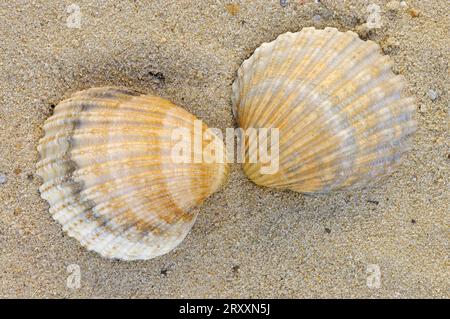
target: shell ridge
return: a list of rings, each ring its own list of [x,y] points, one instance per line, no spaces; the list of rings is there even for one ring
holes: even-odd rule
[[[340,108],[339,113],[338,111],[337,115],[341,115],[341,110],[342,112],[346,110],[346,108],[350,107],[352,102],[354,103],[358,102],[358,100],[360,97],[359,93],[354,95],[350,96],[347,101],[343,101],[342,106],[335,106]],[[310,128],[311,126],[315,125],[318,119],[315,119],[317,120],[306,124],[301,128],[305,130],[306,130]],[[287,127],[287,131],[291,133],[292,125]],[[323,100],[328,100],[332,97],[326,97],[328,98],[323,98]],[[374,81],[373,85],[377,85],[379,83]],[[297,122],[296,121],[294,117],[293,123]],[[327,105],[324,103],[319,106]],[[313,102],[309,104],[313,105]],[[317,132],[317,134],[319,133],[321,132]],[[365,115],[367,114],[362,114]]]
[[[314,50],[312,45],[310,45],[314,42],[314,38],[305,36],[304,38],[300,37],[297,39],[293,38],[295,43],[302,48],[296,52],[295,57],[298,59],[305,56]],[[255,106],[253,112],[248,114],[246,118],[251,118],[262,108],[266,108],[266,101],[262,102],[257,97],[254,102],[248,107],[250,107],[254,104],[262,106]],[[293,67],[299,72],[309,66],[309,63],[299,63]],[[246,125],[253,126],[255,122],[250,122],[246,121]],[[287,69],[293,62],[289,63],[285,63]],[[289,78],[283,78],[283,83],[291,79]],[[274,96],[275,95],[269,96],[269,100],[267,103],[271,101]],[[275,55],[272,51],[272,59]],[[268,78],[267,74],[262,78]],[[278,42],[278,39],[273,42],[275,43]],[[310,30],[309,34],[310,32],[314,30]],[[259,94],[254,94],[257,96]],[[282,83],[281,81],[278,83]]]
[[[276,52],[277,48],[279,50],[287,45],[289,45],[291,40],[296,38],[283,35],[281,35],[275,40],[266,45],[271,47],[269,58],[266,59],[269,60],[265,63],[262,62],[260,57],[255,57],[256,63],[263,64],[263,66],[259,65],[258,69],[264,66],[266,70],[260,75],[255,72],[251,72],[251,74],[255,74],[250,78],[253,80],[253,77],[264,78],[271,77],[270,73],[274,59],[277,58]],[[252,113],[246,114],[248,113],[243,113],[243,118],[249,118],[261,108],[264,108],[264,103],[261,102],[261,99],[256,98],[253,104],[258,105]],[[255,93],[255,97],[261,96],[261,89]],[[249,81],[250,85],[254,82],[252,81]],[[299,38],[302,42],[303,39]],[[308,39],[304,39],[306,41]]]
[[[291,90],[291,94],[286,95],[285,94],[283,99],[277,104],[281,105],[285,104],[287,100],[291,98],[295,100],[299,98],[299,94],[302,93],[302,91],[298,94],[293,96],[295,90]],[[279,120],[284,118],[288,118],[289,114],[285,114],[283,117],[283,114],[279,114],[273,121],[275,126],[276,125],[282,125],[280,124],[279,124]],[[302,65],[301,67],[298,67],[293,70],[291,75],[287,80],[291,81],[292,79],[293,81],[293,74],[296,74],[297,72],[301,72],[305,66]],[[355,46],[357,42],[353,39],[345,45],[345,50],[349,50]],[[298,82],[297,83],[297,88],[299,88],[305,85],[308,80],[306,76]],[[337,63],[341,62],[341,60],[345,58],[345,55],[341,54],[343,55],[337,56],[340,58],[335,62]],[[325,73],[325,77],[320,80],[324,82],[327,78]],[[308,92],[313,92],[313,89],[309,89]],[[323,68],[323,72],[327,71],[326,70],[326,68]],[[322,82],[320,82],[316,84],[320,84]],[[250,126],[253,123],[249,123]],[[319,75],[319,79],[321,78]]]

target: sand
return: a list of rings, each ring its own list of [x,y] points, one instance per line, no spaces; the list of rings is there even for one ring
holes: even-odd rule
[[[407,1],[407,7],[386,6],[387,1],[290,1],[285,8],[276,1],[113,1],[72,1],[81,8],[81,28],[68,28],[67,23],[69,1],[16,1],[0,3],[1,40],[0,48],[0,297],[43,297],[47,298],[112,297],[134,298],[189,297],[312,297],[411,298],[450,298],[448,248],[449,204],[449,79],[450,31],[449,4],[447,0]],[[275,39],[281,33],[300,30],[307,26],[334,26],[343,31],[356,29],[363,37],[379,42],[395,63],[395,72],[403,75],[409,83],[408,89],[418,100],[418,129],[412,150],[395,173],[374,188],[322,196],[309,196],[287,191],[276,191],[258,187],[246,179],[239,164],[232,165],[229,183],[202,206],[201,214],[186,240],[171,253],[150,261],[126,262],[107,260],[81,247],[77,241],[63,234],[61,227],[48,213],[48,205],[39,195],[40,180],[35,174],[35,164],[38,160],[37,143],[42,134],[42,125],[56,103],[76,91],[90,87],[108,85],[125,86],[163,96],[186,108],[211,126],[223,129],[235,126],[231,112],[230,91],[238,67],[261,43]],[[366,7],[372,3],[380,5],[382,26],[367,33],[362,25],[369,15]],[[79,289],[67,269],[72,263],[79,266],[81,277]],[[371,281],[379,269],[380,281]]]

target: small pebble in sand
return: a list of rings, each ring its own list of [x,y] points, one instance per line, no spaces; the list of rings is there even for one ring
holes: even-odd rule
[[[381,44],[382,44],[382,46],[384,53],[388,54],[392,54],[393,53],[400,47],[400,43],[395,38],[391,37],[387,37]]]
[[[358,25],[355,29],[355,31],[362,39],[366,39],[367,38],[370,31],[370,30],[367,25],[367,23],[363,23],[365,24]]]
[[[240,266],[238,265],[236,265],[232,267],[232,270],[234,274],[238,274],[240,270]]]
[[[15,208],[13,214],[15,216],[17,216],[21,214],[22,212],[22,208],[18,207],[19,208]]]
[[[433,101],[437,100],[439,96],[439,94],[436,90],[430,89],[427,93],[428,97]]]
[[[0,173],[0,185],[6,183],[7,179],[6,175],[2,173]]]
[[[401,1],[400,4],[402,7],[407,7],[408,5],[406,1]]]
[[[420,11],[414,8],[410,8],[408,11],[408,12],[411,16],[411,17],[415,18],[419,16],[420,15]]]
[[[167,277],[168,269],[162,269],[160,272],[161,275]]]
[[[286,7],[288,4],[288,0],[280,0],[280,4],[282,7]]]
[[[399,1],[391,1],[386,4],[386,6],[387,10],[392,12],[396,12],[400,9],[401,5]]]
[[[80,44],[78,40],[77,39],[73,39],[71,42],[71,46],[75,48],[79,47],[79,43]]]
[[[239,5],[237,4],[230,3],[225,6],[228,13],[232,15],[232,16],[236,16],[238,14],[239,10]]]
[[[321,16],[319,15],[314,15],[312,19],[314,23],[320,23],[321,21]]]

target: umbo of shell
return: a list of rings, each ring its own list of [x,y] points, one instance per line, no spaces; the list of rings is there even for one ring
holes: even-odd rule
[[[361,40],[354,32],[341,32],[333,28],[318,30],[314,28],[304,28],[300,32],[282,34],[272,42],[263,44],[239,68],[237,77],[232,87],[232,97],[233,111],[239,126],[243,128],[279,128],[279,170],[273,174],[261,174],[261,162],[243,164],[244,171],[251,180],[260,185],[309,193],[325,193],[336,190],[347,190],[367,185],[390,173],[409,147],[411,135],[416,128],[414,100],[403,92],[405,82],[402,77],[394,74],[391,69],[392,63],[388,56],[383,56],[377,43]],[[245,146],[248,154],[248,142]]]
[[[174,142],[172,134],[174,129],[183,129],[190,134],[203,134],[207,128],[204,124],[198,133],[194,128],[196,119],[192,114],[164,99],[126,89],[112,88],[93,88],[75,94],[57,105],[53,114],[44,124],[45,136],[40,140],[38,149],[42,158],[37,165],[37,173],[42,177],[41,196],[49,202],[51,213],[69,235],[77,239],[84,246],[106,257],[126,260],[149,259],[169,252],[183,240],[195,221],[198,211],[197,207],[225,181],[227,165],[219,162],[202,162],[198,163],[174,161],[172,151]],[[218,137],[214,141],[218,149],[223,147],[222,142]],[[202,139],[201,149],[212,142]],[[192,147],[192,152],[198,151]]]

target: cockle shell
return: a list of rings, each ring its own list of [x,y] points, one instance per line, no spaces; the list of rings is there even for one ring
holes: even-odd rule
[[[248,177],[259,185],[289,189],[301,192],[324,193],[334,190],[350,189],[366,185],[391,172],[394,166],[408,148],[408,139],[416,128],[414,99],[403,94],[404,80],[391,71],[392,63],[388,57],[381,54],[379,46],[371,41],[362,41],[354,32],[341,32],[333,28],[318,30],[314,28],[304,28],[301,32],[281,34],[274,42],[265,43],[255,51],[253,55],[242,64],[232,88],[233,111],[239,126],[243,128],[279,128],[279,170],[273,174],[261,174],[261,163],[244,163],[244,169]]]
[[[127,260],[148,259],[167,253],[182,241],[195,221],[198,211],[196,207],[223,184],[227,171],[226,163],[186,163],[173,160],[171,149],[173,145],[172,134],[174,129],[185,129],[195,138],[194,134],[204,134],[207,125],[200,126],[200,130],[195,131],[194,124],[197,119],[188,112],[166,100],[152,95],[145,95],[128,89],[110,88],[94,88],[79,92],[56,106],[54,113],[44,124],[45,135],[39,142],[40,161],[37,165],[37,172],[44,182],[40,189],[42,197],[49,202],[51,215],[61,223],[68,234],[80,241],[82,245],[107,257]],[[218,148],[223,147],[223,142],[218,139],[212,139]],[[202,138],[201,151],[208,142]]]

